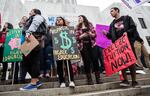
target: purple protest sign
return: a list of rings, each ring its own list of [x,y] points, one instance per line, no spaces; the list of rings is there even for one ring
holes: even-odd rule
[[[104,30],[108,31],[109,30],[109,26],[105,25],[97,24],[96,27],[96,33],[97,35],[96,40],[96,44],[101,47],[104,48],[106,48],[112,44],[111,40],[108,39],[102,32],[102,30]]]

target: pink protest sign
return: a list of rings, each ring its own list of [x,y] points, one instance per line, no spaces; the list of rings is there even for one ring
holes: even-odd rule
[[[102,29],[103,30],[109,31],[109,26],[105,25],[97,24],[96,27],[96,36],[97,34],[96,40],[96,44],[101,47],[104,48],[106,48],[112,44],[111,40],[110,40],[102,33]]]

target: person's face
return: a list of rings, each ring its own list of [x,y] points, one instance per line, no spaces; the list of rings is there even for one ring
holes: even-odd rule
[[[78,22],[80,23],[84,23],[82,22],[84,21],[82,16],[79,16],[78,18]]]
[[[4,28],[8,28],[8,24],[6,22],[4,25]]]
[[[31,10],[29,14],[30,16],[34,16],[35,15],[34,10]]]
[[[4,30],[7,31],[8,31],[8,24],[6,22],[3,27]]]
[[[24,18],[23,16],[20,22],[25,23],[27,21],[28,17],[24,16]]]
[[[27,21],[28,17],[25,16],[21,19],[23,19],[23,21]]]
[[[63,26],[64,23],[62,18],[57,18],[56,22],[58,26]]]
[[[113,9],[112,10],[111,8],[110,13],[112,17],[116,17],[118,13],[118,11]]]

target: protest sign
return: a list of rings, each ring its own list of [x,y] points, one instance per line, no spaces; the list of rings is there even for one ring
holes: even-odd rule
[[[117,40],[116,41],[116,42],[112,44],[112,45],[107,48],[103,50],[104,60],[105,67],[106,71],[106,75],[109,76],[132,65],[133,64],[135,64],[136,60],[136,59],[133,52],[127,36],[127,34],[125,34]]]
[[[20,29],[13,29],[9,30],[9,31],[6,36],[6,40],[4,46],[3,61],[4,62],[11,62],[22,61],[22,54],[19,48],[20,48],[21,44],[21,42],[20,38],[22,34],[22,30]]]
[[[149,1],[150,1],[150,0],[121,0],[127,7],[131,9],[141,5]]]
[[[106,48],[112,44],[111,40],[106,37],[107,36],[103,34],[102,31],[104,30],[108,32],[109,30],[109,26],[105,25],[97,24],[96,27],[96,44],[101,47],[104,48]]]
[[[80,57],[79,52],[77,47],[77,43],[74,33],[74,28],[72,27],[51,27],[52,36],[53,44],[53,51],[54,59],[57,60],[72,60],[79,59]]]
[[[26,41],[21,45],[21,49],[20,47],[22,53],[26,56],[36,47],[39,43],[33,35],[30,35],[29,41],[30,39],[29,43],[28,41]]]

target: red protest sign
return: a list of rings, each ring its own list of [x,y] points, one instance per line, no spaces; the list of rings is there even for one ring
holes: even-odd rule
[[[109,76],[115,73],[128,67],[136,62],[136,59],[132,50],[130,43],[128,39],[127,34],[125,34],[117,40],[116,41],[116,42],[112,44],[112,45],[107,48],[103,50],[104,60],[106,72],[106,75]]]

